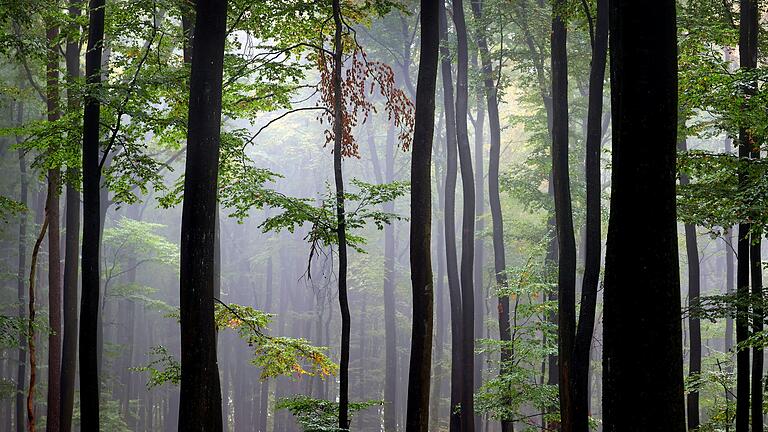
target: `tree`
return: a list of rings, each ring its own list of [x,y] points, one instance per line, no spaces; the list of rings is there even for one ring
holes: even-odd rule
[[[473,432],[475,427],[473,394],[474,386],[474,294],[473,279],[475,222],[475,198],[473,171],[467,126],[468,114],[468,37],[464,13],[463,0],[454,0],[452,4],[453,16],[457,37],[456,117],[456,131],[463,195],[462,218],[462,242],[460,266],[461,306],[462,325],[461,356],[463,391],[461,397],[461,431]]]
[[[628,0],[610,2],[609,28],[610,36],[613,136],[611,205],[606,254],[604,291],[603,418],[605,432],[662,431],[684,431],[683,375],[675,193],[675,172],[677,129],[677,54],[675,1],[667,0],[650,8],[645,4]],[[647,31],[648,22],[654,22],[654,32]]]
[[[79,167],[68,167],[66,187],[65,256],[62,300],[63,306],[63,330],[62,341],[60,427],[62,432],[70,432],[74,402],[75,378],[77,365],[78,325],[78,283],[80,224],[80,193],[73,179],[79,176]],[[78,36],[79,26],[75,23],[81,14],[78,0],[70,0],[68,12],[71,21],[66,46],[65,56],[67,77],[71,86],[80,79],[80,44]],[[70,112],[76,112],[80,106],[78,98],[71,87],[67,90],[67,107]],[[80,144],[79,134],[76,139]]]
[[[758,6],[756,0],[745,0],[740,3],[739,49],[740,55],[740,68],[747,71],[757,67],[758,20]],[[750,406],[750,352],[748,348],[737,347],[736,432],[747,432],[749,428]],[[750,265],[750,235],[751,225],[747,222],[740,222],[738,226],[737,256],[737,296],[742,299],[748,298],[750,289],[749,282]],[[737,308],[736,321],[736,340],[737,346],[746,341],[749,336],[749,305],[745,302],[740,302]],[[750,130],[745,126],[741,126],[739,130],[738,145],[738,156],[742,161],[748,158],[755,144]],[[747,174],[745,168],[740,168],[738,175],[739,185],[743,188],[747,180]],[[743,90],[745,100],[755,93],[755,86],[747,84]]]
[[[480,53],[483,83],[485,92],[489,123],[490,140],[488,180],[489,202],[492,221],[492,237],[494,257],[494,270],[497,289],[501,289],[507,284],[506,267],[506,259],[504,245],[504,230],[499,187],[499,173],[501,146],[501,130],[498,103],[498,92],[494,78],[494,72],[483,22],[483,0],[473,0],[471,4],[474,17],[479,23],[477,42]],[[511,338],[509,307],[509,296],[499,295],[497,303],[499,332],[499,339],[504,342],[509,342]],[[504,371],[506,362],[511,361],[513,353],[508,349],[502,349],[500,355],[500,376]],[[510,432],[514,429],[512,421],[501,421],[502,432]],[[481,161],[480,152],[475,155]]]
[[[431,214],[432,210],[431,183],[431,165],[434,128],[435,94],[439,44],[439,32],[434,23],[438,18],[438,0],[421,0],[421,44],[419,70],[416,93],[416,104],[411,166],[411,201],[410,256],[413,299],[413,312],[406,431],[425,432],[429,429],[429,407],[432,353],[433,313],[433,279],[431,257]]]
[[[48,381],[46,427],[47,431],[56,432],[60,431],[61,375],[61,358],[62,350],[61,329],[62,279],[60,259],[61,252],[60,243],[61,236],[59,207],[60,197],[59,191],[61,172],[59,166],[48,168],[48,186],[46,206],[46,217],[48,221],[48,290],[49,322],[50,332],[48,336]],[[45,35],[48,42],[47,57],[47,75],[46,92],[47,118],[49,122],[55,122],[60,118],[59,101],[59,53],[60,47],[57,40],[59,36],[59,26],[50,23]],[[53,148],[49,152],[53,152],[57,149]]]
[[[214,319],[214,244],[217,203],[217,185],[220,142],[224,48],[226,38],[227,0],[201,0],[196,2],[190,85],[187,144],[182,221],[180,274],[181,382],[179,412],[179,431],[222,431],[221,395],[216,352],[216,335]]]
[[[341,340],[339,407],[338,427],[342,430],[349,429],[349,386],[348,377],[349,361],[350,327],[351,322],[347,294],[347,244],[344,199],[344,186],[342,164],[342,144],[344,136],[344,120],[342,86],[343,46],[342,35],[343,31],[340,0],[333,0],[334,38],[332,83],[333,91],[333,134],[334,138],[333,159],[336,200],[336,233],[338,241],[339,268],[338,273],[338,297],[342,323]]]
[[[23,326],[19,326],[16,386],[16,404],[15,408],[16,432],[23,432],[25,428],[24,386],[26,377],[26,358],[25,341],[26,335]],[[18,242],[17,292],[18,308],[18,315],[22,320],[25,316],[24,303],[26,260],[26,243],[28,214],[22,213],[19,219]],[[28,188],[27,163],[23,149],[18,149],[20,184],[20,191],[19,202],[26,206],[28,201]],[[21,126],[24,116],[24,103],[20,101],[17,105],[17,124]],[[17,136],[17,143],[21,140]]]
[[[100,173],[101,169],[100,156],[100,99],[102,50],[104,39],[105,0],[91,0],[89,6],[89,22],[85,72],[88,89],[84,97],[82,166],[83,188],[83,228],[81,261],[82,273],[81,277],[82,281],[79,353],[81,425],[83,430],[99,430],[100,422],[98,351],[99,291],[100,280],[99,265],[100,230],[101,223],[100,210]]]
[[[445,1],[440,3],[440,15],[439,19],[441,47],[441,75],[443,91],[446,132],[446,150],[444,221],[446,263],[451,317],[451,383],[449,411],[450,415],[450,432],[458,432],[461,428],[461,417],[459,407],[463,393],[464,383],[462,369],[462,317],[461,288],[459,276],[457,257],[455,215],[455,193],[457,177],[457,150],[456,117],[452,70],[452,60],[448,43],[448,25]]]
[[[576,313],[575,300],[576,266],[576,248],[573,225],[568,154],[568,91],[565,0],[556,0],[553,5],[551,48],[552,112],[552,187],[554,199],[558,249],[558,375],[559,382],[561,426],[563,431],[570,432],[574,430],[573,407],[574,400],[572,381],[574,373],[572,369],[572,354],[575,338]]]
[[[699,302],[701,292],[699,254],[695,225],[685,222],[684,227],[688,268],[688,302],[689,308],[695,308]],[[700,318],[693,313],[689,317],[690,347],[689,352],[689,376],[693,379],[697,379],[701,371],[702,354]],[[699,409],[699,391],[695,389],[688,393],[686,402],[687,416],[687,425],[689,430],[695,430],[700,426]],[[682,152],[687,152],[687,141],[686,137],[680,137],[678,149]],[[690,183],[687,175],[681,173],[680,178],[681,187]]]
[[[597,9],[594,25],[588,9],[585,10],[591,31],[592,53],[589,81],[585,170],[586,184],[586,225],[584,269],[579,317],[574,343],[572,359],[573,375],[573,413],[574,431],[588,431],[589,401],[589,381],[590,353],[594,331],[601,258],[601,184],[600,167],[602,138],[603,92],[608,44],[608,0],[597,0]]]

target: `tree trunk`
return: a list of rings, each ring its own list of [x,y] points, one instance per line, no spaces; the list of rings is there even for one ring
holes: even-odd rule
[[[63,330],[61,376],[60,431],[65,432],[70,432],[71,428],[74,402],[75,378],[77,366],[78,324],[78,286],[80,218],[80,193],[71,180],[79,175],[79,170],[75,167],[67,167],[66,202],[65,241],[65,253],[63,291]],[[72,82],[80,78],[80,44],[75,32],[78,28],[74,24],[67,39],[65,58],[68,79]],[[80,106],[77,96],[71,91],[67,91],[68,111],[73,112],[78,110]],[[69,16],[73,20],[81,16],[78,0],[69,0]]]
[[[737,285],[737,296],[740,301],[737,308],[736,325],[736,345],[744,342],[749,336],[749,307],[746,300],[749,296],[750,248],[750,239],[749,232],[751,228],[750,223],[740,223],[738,231]],[[740,30],[739,47],[740,68],[748,71],[754,69],[757,65],[758,19],[758,6],[756,0],[745,0],[740,3]],[[750,353],[748,349],[741,349],[737,351],[736,432],[747,432],[749,428],[750,406]],[[752,134],[747,128],[742,127],[739,131],[738,155],[742,164],[746,163],[754,145]],[[745,168],[740,168],[738,174],[739,184],[741,188],[745,187],[748,175]],[[748,98],[754,94],[755,87],[745,85],[743,97]]]
[[[560,420],[562,431],[573,432],[574,403],[572,382],[573,376],[571,359],[575,338],[575,318],[576,249],[572,216],[568,154],[568,90],[566,36],[566,26],[564,14],[565,0],[556,0],[553,7],[551,49],[552,91],[553,98],[552,123],[552,174],[558,247],[558,383],[560,407]]]
[[[343,50],[342,33],[343,29],[340,0],[333,0],[333,16],[335,28],[334,39],[334,54],[332,83],[333,87],[334,103],[333,111],[334,115],[334,146],[333,150],[334,172],[336,199],[336,213],[339,262],[338,279],[338,297],[341,316],[341,352],[339,376],[340,385],[339,394],[339,429],[348,429],[349,425],[349,359],[350,337],[350,315],[347,294],[347,250],[343,175],[342,164],[342,145],[344,129],[343,120],[342,72]]]
[[[23,432],[25,428],[25,421],[24,388],[26,377],[26,339],[24,329],[20,327],[18,338],[19,347],[17,356],[18,360],[16,383],[16,405],[15,410],[16,432]],[[27,213],[22,213],[19,220],[18,245],[17,287],[18,315],[20,319],[25,317],[24,298],[25,287],[26,253],[27,222],[28,217]],[[19,201],[26,206],[28,202],[28,187],[27,166],[24,149],[19,148],[18,152],[20,175],[20,192]],[[22,125],[24,116],[24,106],[22,101],[18,102],[17,125]],[[16,144],[20,143],[19,136]]]
[[[439,43],[439,29],[433,25],[438,18],[438,0],[421,0],[421,43],[419,69],[417,84],[411,168],[410,258],[413,306],[412,334],[408,389],[406,432],[427,432],[429,425],[429,407],[432,354],[433,316],[433,280],[431,256],[431,215],[432,211],[431,182],[431,165],[434,128],[435,96]]]
[[[684,224],[688,269],[688,306],[691,310],[698,305],[701,291],[701,277],[698,247],[695,228],[693,224]],[[700,319],[692,313],[689,317],[689,337],[690,341],[689,358],[689,376],[696,378],[701,373],[702,359],[701,326]],[[687,396],[687,424],[689,430],[696,430],[700,425],[699,408],[699,391],[691,391]],[[687,151],[687,137],[679,137],[679,151],[683,152]],[[689,177],[685,174],[680,174],[680,185],[689,185]]]
[[[757,299],[752,311],[752,324],[753,334],[760,334],[763,329],[763,319],[764,313],[761,304],[763,297],[762,274],[761,243],[762,239],[760,235],[752,235],[750,245],[750,263],[751,283],[752,297]],[[752,403],[751,408],[752,432],[763,432],[763,370],[764,362],[763,347],[758,344],[752,348],[752,368],[751,383]],[[759,147],[754,147],[751,155],[753,159],[760,159],[760,154]]]
[[[500,134],[500,123],[497,92],[488,45],[485,33],[481,27],[478,33],[477,42],[480,53],[483,80],[488,114],[490,139],[488,182],[489,200],[492,222],[492,229],[495,281],[498,289],[503,287],[507,284],[506,271],[506,260],[504,246],[504,231],[499,186],[499,170],[501,141]],[[497,302],[499,333],[500,341],[509,342],[511,338],[509,315],[509,296],[499,296]],[[509,369],[504,364],[512,360],[512,351],[508,349],[501,349],[501,356],[500,375]],[[483,0],[473,0],[471,4],[473,13],[477,21],[482,23]],[[514,429],[512,421],[501,421],[502,432],[512,432]],[[480,158],[482,153],[476,152],[476,157]]]
[[[613,137],[611,209],[607,242],[604,299],[603,365],[604,369],[603,416],[605,432],[685,431],[678,252],[677,243],[675,174],[677,122],[677,58],[675,1],[669,0],[659,2],[651,9],[645,3],[628,0],[617,0],[610,3],[610,24]],[[648,22],[654,22],[654,32],[647,32]]]
[[[216,352],[216,336],[214,320],[215,272],[214,258],[217,200],[217,185],[221,119],[223,58],[226,35],[227,0],[199,0],[196,4],[196,19],[191,70],[187,149],[181,234],[180,299],[181,347],[181,380],[179,414],[179,431],[222,431],[221,393]]]
[[[82,285],[79,350],[81,426],[82,430],[99,430],[100,419],[99,404],[99,381],[97,335],[99,316],[99,291],[100,287],[99,258],[100,236],[100,168],[99,164],[100,150],[100,101],[97,95],[101,84],[102,49],[104,37],[104,18],[105,0],[91,0],[89,7],[88,45],[86,55],[86,81],[90,87],[84,99],[82,169],[83,185],[83,229],[81,263],[82,269]]]
[[[584,271],[578,325],[574,342],[572,363],[573,369],[573,425],[575,431],[584,432],[589,430],[588,420],[590,412],[589,375],[590,367],[590,353],[594,331],[601,258],[601,182],[600,157],[602,140],[603,92],[608,42],[608,0],[598,0],[589,81],[585,172],[586,182],[586,231],[584,261]]]
[[[46,206],[46,217],[48,221],[48,292],[49,314],[48,353],[48,374],[46,430],[50,432],[58,432],[60,428],[61,378],[61,321],[62,285],[60,240],[61,240],[60,226],[59,197],[60,169],[56,167],[48,169],[48,188]],[[47,80],[46,87],[47,117],[49,122],[55,122],[60,118],[58,81],[59,77],[59,46],[56,40],[59,34],[59,26],[53,26],[47,29],[46,36],[48,44],[47,55]]]
[[[35,323],[36,315],[36,276],[38,255],[48,227],[48,218],[45,218],[31,254],[31,266],[29,274],[29,294],[28,305],[27,338],[30,366],[30,377],[26,403],[27,413],[27,430],[31,432],[35,432],[36,428],[35,398],[37,374],[36,341]]]
[[[485,231],[484,180],[484,159],[483,155],[484,141],[485,108],[483,106],[482,89],[476,92],[477,108],[474,125],[475,148],[474,152],[475,162],[474,182],[476,202],[476,222],[475,231],[481,233]],[[473,282],[475,287],[474,300],[474,319],[475,323],[473,336],[475,340],[484,338],[485,318],[484,314],[485,310],[484,263],[484,237],[475,235],[474,246],[475,253]],[[483,353],[475,354],[474,381],[473,392],[478,392],[482,384],[483,368]],[[475,430],[481,430],[483,417],[478,414],[475,418]],[[478,70],[477,62],[473,61],[474,69]]]
[[[440,6],[441,72],[443,91],[446,132],[446,152],[444,226],[446,253],[446,265],[451,316],[451,384],[449,413],[450,411],[450,432],[460,432],[461,428],[461,416],[459,408],[465,384],[462,371],[462,314],[461,291],[457,259],[455,215],[455,193],[457,178],[457,143],[455,105],[454,97],[452,71],[452,58],[448,43],[448,25],[445,1],[440,0]]]
[[[475,196],[472,160],[468,137],[467,121],[468,115],[468,39],[463,4],[463,0],[454,0],[452,4],[453,8],[453,16],[457,37],[456,117],[456,130],[463,196],[461,261],[460,270],[462,317],[462,340],[461,345],[462,357],[461,362],[462,368],[463,392],[461,396],[461,416],[462,432],[474,432],[474,402],[473,398],[474,380],[474,293],[473,281],[475,210]]]

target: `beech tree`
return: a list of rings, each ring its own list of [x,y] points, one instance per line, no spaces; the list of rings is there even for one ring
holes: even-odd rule
[[[411,217],[410,248],[411,276],[414,305],[408,390],[408,409],[406,431],[425,432],[429,429],[429,414],[433,321],[433,281],[431,257],[431,227],[432,205],[431,163],[434,128],[435,97],[439,44],[439,30],[433,23],[438,19],[439,7],[438,0],[421,0],[421,44],[419,70],[416,93],[411,169]]]
[[[603,348],[603,418],[605,431],[685,431],[679,275],[675,199],[675,172],[677,129],[677,65],[676,14],[674,1],[665,1],[652,8],[634,1],[612,1],[610,5],[611,94],[613,126],[612,187],[605,269]],[[643,31],[648,22],[656,23],[654,32]]]

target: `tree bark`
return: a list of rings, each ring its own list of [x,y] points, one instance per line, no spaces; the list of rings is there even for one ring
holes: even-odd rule
[[[574,343],[572,363],[573,369],[573,419],[574,431],[583,432],[589,431],[590,398],[589,385],[590,353],[594,331],[601,258],[601,182],[600,157],[602,142],[603,92],[608,44],[608,0],[598,0],[593,43],[589,82],[585,170],[586,190],[586,229],[584,261],[584,271],[578,324]]]
[[[737,286],[737,296],[739,300],[736,318],[736,345],[740,344],[749,337],[749,307],[746,300],[749,296],[750,248],[750,238],[749,234],[751,227],[749,223],[740,223],[738,231]],[[748,71],[755,68],[757,64],[758,20],[758,6],[756,0],[745,0],[740,3],[740,28],[739,47],[740,68]],[[750,353],[748,349],[741,349],[737,351],[736,428],[736,432],[747,432],[749,428],[750,406]],[[745,127],[741,127],[739,131],[738,156],[742,164],[747,162],[754,144],[751,132]],[[740,168],[738,174],[740,188],[746,187],[747,177],[746,169]],[[744,89],[745,99],[754,94],[755,88],[747,85]]]
[[[474,382],[474,296],[473,275],[474,259],[475,197],[472,159],[468,136],[467,120],[468,116],[468,41],[466,24],[464,15],[463,0],[453,0],[453,18],[457,36],[456,118],[456,132],[463,196],[462,221],[462,240],[460,270],[462,317],[462,340],[461,345],[462,357],[461,362],[462,368],[463,392],[461,396],[461,432],[474,432],[474,402],[473,398]]]
[[[609,14],[613,134],[611,211],[608,232],[604,289],[603,392],[604,432],[685,432],[679,274],[677,240],[676,199],[677,81],[677,42],[675,1],[658,1],[652,9],[644,3],[630,0],[611,1]],[[654,22],[654,31],[648,32],[648,22]]]
[[[349,360],[350,338],[350,314],[347,293],[347,249],[343,174],[342,165],[342,145],[344,129],[343,118],[342,73],[343,49],[342,35],[343,31],[342,15],[340,0],[333,0],[333,16],[335,28],[334,39],[334,55],[332,83],[333,87],[334,103],[333,111],[334,115],[334,144],[333,153],[336,200],[336,213],[339,262],[338,279],[338,297],[341,316],[341,352],[339,376],[340,385],[339,394],[339,428],[344,430],[349,428]]]
[[[504,247],[504,231],[499,186],[499,172],[501,140],[500,135],[500,122],[497,91],[494,79],[491,58],[485,33],[482,29],[478,31],[477,42],[480,53],[483,81],[485,92],[489,123],[490,141],[488,179],[489,202],[492,221],[492,229],[495,281],[498,289],[507,285],[506,268],[506,259]],[[502,342],[510,342],[511,338],[509,311],[509,296],[499,296],[497,302],[499,337]],[[512,359],[512,349],[502,348],[500,358],[500,375],[509,369],[504,365]],[[476,20],[481,23],[483,19],[482,11],[483,5],[483,0],[473,0],[471,4],[473,13]],[[502,432],[514,432],[513,422],[509,421],[501,421]],[[476,152],[476,157],[481,158],[480,153]]]
[[[551,51],[551,66],[553,103],[552,118],[552,174],[558,247],[558,381],[560,409],[560,424],[563,432],[572,432],[574,428],[573,418],[574,414],[572,355],[575,338],[575,328],[576,312],[575,304],[576,262],[576,252],[571,203],[568,152],[568,91],[566,33],[566,25],[564,16],[565,0],[556,0],[553,5]]]
[[[20,326],[18,338],[19,347],[17,357],[18,361],[16,381],[16,405],[15,410],[16,432],[23,432],[25,428],[24,388],[26,377],[26,362],[27,352],[25,347],[26,343],[25,331]],[[26,260],[26,243],[28,214],[22,213],[19,220],[18,245],[17,287],[18,315],[21,320],[26,316],[24,305]],[[28,187],[27,166],[24,149],[19,148],[18,152],[20,176],[20,192],[19,201],[27,207],[28,201]],[[23,102],[19,101],[17,111],[17,125],[19,126],[23,123],[24,113],[24,107]],[[21,140],[17,136],[17,145]]]
[[[222,431],[221,393],[216,352],[216,334],[214,321],[215,271],[214,257],[217,202],[217,186],[221,120],[223,60],[226,34],[227,0],[198,0],[196,4],[196,18],[191,71],[186,164],[181,234],[180,296],[181,350],[181,380],[178,431]]]
[[[760,235],[752,235],[750,241],[750,269],[752,297],[756,300],[752,312],[752,328],[753,334],[760,334],[763,329],[764,312],[761,303],[763,298],[761,244],[762,239]],[[763,374],[764,362],[763,347],[758,344],[752,348],[752,368],[751,383],[752,403],[751,408],[752,432],[763,432],[763,394],[764,390],[763,381]],[[760,147],[755,147],[751,153],[752,159],[760,159]]]
[[[89,6],[89,27],[85,74],[89,89],[84,98],[82,169],[83,185],[83,229],[81,263],[82,269],[82,284],[79,350],[81,424],[82,430],[99,430],[100,420],[99,400],[98,337],[100,275],[99,270],[100,226],[100,168],[99,164],[100,150],[100,101],[97,95],[101,84],[101,59],[104,36],[104,28],[105,0],[91,0]]]
[[[698,247],[695,228],[694,224],[684,224],[686,247],[686,252],[688,264],[688,306],[692,309],[698,305],[701,291],[701,277]],[[689,325],[689,376],[694,377],[700,375],[702,364],[701,321],[695,314],[691,314],[688,319]],[[699,407],[699,391],[691,391],[687,396],[686,402],[687,406],[687,424],[689,430],[695,430],[700,426]],[[683,152],[687,151],[687,137],[679,137],[679,151]],[[685,174],[680,175],[680,185],[689,185],[689,177]]]
[[[46,217],[48,221],[48,288],[49,320],[48,347],[48,374],[47,397],[46,430],[50,432],[58,432],[60,428],[61,376],[61,326],[62,281],[61,266],[59,197],[60,169],[56,167],[48,169],[48,187],[46,205]],[[46,76],[47,80],[46,87],[47,118],[49,122],[55,122],[60,118],[59,103],[59,46],[56,40],[59,34],[59,27],[54,25],[47,29],[46,36],[48,42]]]
[[[455,106],[452,71],[452,58],[448,43],[448,26],[446,6],[444,0],[440,4],[440,15],[439,19],[441,48],[441,74],[443,90],[445,122],[446,126],[446,152],[444,225],[445,241],[446,265],[451,316],[451,383],[449,412],[450,412],[449,432],[457,432],[461,430],[461,416],[458,407],[461,403],[464,385],[462,369],[462,314],[461,291],[457,259],[455,215],[455,193],[457,178],[457,143]]]
[[[80,193],[71,180],[79,175],[79,169],[75,167],[68,167],[66,190],[65,253],[63,291],[63,331],[61,373],[60,431],[65,432],[70,432],[72,428],[72,420],[74,401],[75,379],[77,366],[78,324],[78,284],[80,228]],[[67,40],[65,57],[68,80],[73,83],[80,78],[80,44],[76,34],[77,25],[73,23]],[[77,111],[80,106],[78,99],[73,91],[67,91],[68,110],[72,112]],[[69,0],[69,17],[73,20],[81,16],[78,0]]]
[[[438,17],[438,0],[421,0],[421,43],[419,69],[417,82],[411,167],[410,246],[410,256],[413,305],[413,313],[407,408],[406,432],[427,432],[429,425],[429,410],[432,355],[433,318],[433,280],[431,256],[431,215],[432,211],[431,182],[432,149],[434,130],[435,96],[439,43],[439,30],[434,24]]]

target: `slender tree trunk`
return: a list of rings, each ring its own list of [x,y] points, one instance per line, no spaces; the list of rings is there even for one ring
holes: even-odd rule
[[[58,432],[60,428],[61,378],[61,328],[62,278],[61,269],[59,196],[60,170],[57,166],[48,170],[48,188],[46,206],[46,217],[48,221],[48,293],[49,315],[48,352],[48,374],[46,430],[50,432]],[[47,29],[46,35],[48,43],[47,58],[47,81],[46,85],[47,99],[47,117],[49,122],[55,122],[60,118],[59,103],[59,46],[56,40],[59,34],[59,26],[52,26]]]
[[[429,425],[429,407],[432,353],[433,319],[433,280],[431,256],[431,217],[432,213],[431,180],[431,166],[434,129],[435,96],[439,43],[439,30],[434,24],[438,17],[438,0],[421,0],[421,43],[419,69],[417,84],[411,168],[411,195],[410,256],[413,305],[413,313],[408,392],[406,432],[427,432]]]
[[[473,124],[475,145],[474,155],[475,161],[474,183],[476,202],[476,222],[475,231],[481,233],[485,231],[484,172],[484,160],[483,156],[484,142],[485,110],[483,102],[483,92],[481,88],[475,94],[477,107],[475,119]],[[484,264],[484,237],[476,235],[474,241],[474,248],[475,252],[473,282],[475,287],[474,300],[474,339],[478,340],[484,337],[485,320],[484,316],[485,308],[485,295],[483,282],[485,269]],[[483,353],[475,354],[474,381],[473,392],[478,392],[482,384],[483,368]],[[483,426],[483,416],[477,414],[474,418],[476,431],[481,431]],[[479,72],[476,56],[472,57],[472,66],[475,71]]]
[[[491,211],[495,282],[498,290],[507,284],[506,271],[506,260],[504,246],[504,231],[499,186],[499,169],[501,140],[497,90],[493,74],[494,73],[485,33],[481,28],[478,32],[477,42],[480,53],[483,79],[489,123],[490,139],[488,184],[490,211]],[[511,336],[509,316],[509,296],[499,296],[497,302],[499,333],[500,340],[504,342],[510,342]],[[504,347],[501,351],[501,358],[500,375],[509,370],[506,364],[512,359],[512,350]],[[473,13],[477,21],[482,23],[483,17],[482,12],[483,0],[473,0],[471,4]],[[513,422],[509,421],[501,421],[502,432],[514,432]],[[476,157],[480,158],[481,153],[477,152]]]
[[[216,336],[214,320],[215,272],[214,256],[216,224],[218,167],[221,118],[223,59],[226,34],[227,0],[198,0],[196,4],[196,17],[190,85],[190,94],[184,196],[185,200],[182,213],[180,306],[181,316],[181,380],[178,431],[222,431],[221,393],[216,352]]]
[[[693,224],[684,224],[688,269],[688,308],[694,308],[698,304],[701,291],[701,277],[698,247],[695,228]],[[694,378],[700,374],[702,362],[701,325],[698,317],[693,314],[689,316],[690,347],[689,352],[689,375]],[[696,430],[700,425],[699,408],[699,391],[691,391],[687,396],[687,424],[689,430]],[[679,151],[683,152],[687,151],[687,137],[679,137]],[[689,177],[685,174],[680,175],[680,184],[686,186],[689,182]]]
[[[468,137],[467,123],[468,113],[468,39],[463,4],[463,0],[454,0],[452,4],[453,8],[453,18],[456,29],[457,39],[456,116],[456,130],[463,196],[461,264],[460,266],[462,330],[462,366],[463,392],[461,396],[461,423],[463,432],[474,432],[474,402],[473,398],[474,382],[474,303],[473,270],[474,259],[475,197],[472,160]]]
[[[40,248],[45,236],[48,226],[48,218],[46,218],[42,225],[40,233],[34,245],[31,256],[31,266],[29,274],[29,292],[28,307],[27,338],[30,366],[30,377],[26,403],[27,413],[27,431],[33,432],[36,430],[35,398],[37,374],[36,341],[35,323],[36,315],[36,282],[37,262]]]
[[[761,257],[761,236],[752,235],[750,246],[750,265],[752,297],[756,299],[752,312],[752,326],[753,334],[762,333],[764,314],[761,304],[763,297],[762,277],[763,265]],[[752,368],[751,383],[752,403],[751,408],[752,432],[763,432],[763,396],[764,388],[763,384],[764,348],[758,344],[752,348]],[[755,159],[760,159],[760,152],[759,147],[754,147],[751,155]]]
[[[20,326],[18,338],[19,347],[17,356],[18,362],[16,380],[16,405],[15,410],[16,432],[23,432],[25,428],[24,384],[26,379],[26,359],[27,355],[25,331]],[[19,220],[18,245],[17,287],[18,315],[20,319],[25,317],[26,313],[24,307],[26,259],[26,243],[28,214],[22,213]],[[28,187],[27,166],[24,149],[19,148],[18,152],[20,176],[20,192],[19,201],[26,206],[28,202]],[[18,102],[17,125],[22,125],[24,116],[24,106],[22,101]],[[17,143],[21,142],[17,136]]]
[[[83,141],[82,162],[83,192],[83,231],[81,260],[82,272],[82,282],[79,353],[81,426],[82,430],[96,431],[100,428],[98,350],[99,293],[100,287],[99,258],[100,236],[100,168],[99,164],[100,152],[100,101],[97,94],[101,84],[102,49],[104,37],[104,20],[105,0],[91,0],[89,6],[89,30],[85,72],[89,90],[84,99]]]
[[[560,419],[562,432],[572,432],[574,428],[574,407],[572,357],[575,338],[576,311],[575,304],[576,262],[576,249],[571,206],[568,143],[568,91],[566,33],[566,19],[563,15],[565,6],[565,0],[556,0],[553,5],[551,49],[552,54],[551,58],[553,107],[552,114],[552,174],[558,247],[558,348]]]
[[[749,307],[746,300],[749,296],[750,248],[750,239],[749,232],[751,228],[750,223],[740,223],[738,231],[737,285],[737,296],[740,301],[737,308],[736,325],[736,345],[744,342],[749,336]],[[740,30],[739,47],[740,68],[748,71],[757,67],[758,18],[758,6],[756,0],[745,0],[740,3]],[[750,354],[749,349],[739,349],[737,353],[736,426],[736,432],[747,432],[749,428],[750,406]],[[752,134],[746,127],[742,127],[739,131],[738,155],[742,164],[746,163],[754,145]],[[740,188],[746,187],[747,175],[745,168],[740,168],[738,175]],[[744,97],[747,98],[754,94],[754,88],[750,86],[744,86]]]
[[[588,103],[585,171],[586,183],[586,229],[584,261],[584,271],[578,325],[574,342],[572,363],[573,367],[573,429],[578,432],[587,432],[589,428],[588,420],[590,411],[589,377],[592,340],[594,332],[601,257],[601,182],[600,159],[602,139],[603,93],[608,42],[608,0],[598,0],[590,71]]]
[[[675,174],[677,129],[677,42],[675,1],[658,1],[652,9],[646,3],[629,0],[610,1],[610,39],[613,134],[611,209],[607,241],[604,298],[603,365],[604,369],[603,418],[605,432],[685,432],[679,274],[677,240]],[[648,32],[648,22],[654,22],[654,32]]]
[[[80,193],[72,179],[79,176],[79,169],[75,167],[67,167],[66,193],[65,252],[63,290],[63,331],[61,376],[60,431],[65,432],[71,432],[74,401],[75,379],[77,366],[78,324],[78,283],[80,227]],[[70,29],[70,35],[67,40],[65,57],[68,81],[74,82],[80,78],[80,45],[76,34],[77,26],[73,25]],[[81,107],[77,97],[73,91],[67,91],[68,110],[73,113]],[[69,0],[69,17],[73,20],[81,16],[78,0]]]
[[[336,213],[339,262],[338,279],[338,297],[342,323],[340,368],[339,375],[340,380],[339,399],[339,429],[348,429],[349,425],[349,378],[350,315],[347,294],[347,249],[343,175],[342,164],[342,145],[344,129],[343,120],[342,70],[343,52],[343,44],[342,37],[343,29],[340,0],[333,0],[333,16],[335,28],[334,39],[334,65],[332,81],[334,100],[334,121],[333,125],[334,145],[333,153],[336,200]]]
[[[446,265],[451,316],[451,384],[449,413],[450,411],[450,432],[457,432],[461,430],[461,414],[459,408],[465,384],[462,371],[462,314],[461,291],[457,259],[455,215],[455,193],[457,178],[457,143],[455,105],[452,72],[452,58],[448,43],[448,25],[445,1],[440,3],[441,61],[441,74],[443,90],[445,120],[446,128],[446,152],[444,225],[445,241]]]

